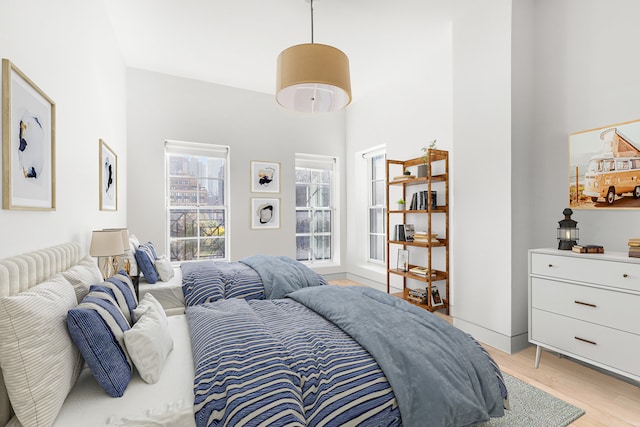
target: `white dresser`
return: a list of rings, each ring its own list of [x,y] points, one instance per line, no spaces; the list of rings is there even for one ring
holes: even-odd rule
[[[640,259],[628,257],[626,253],[580,254],[569,251],[550,249],[535,249],[529,251],[529,302],[528,319],[529,341],[537,346],[535,368],[539,365],[542,347],[594,365],[633,379],[640,382]]]

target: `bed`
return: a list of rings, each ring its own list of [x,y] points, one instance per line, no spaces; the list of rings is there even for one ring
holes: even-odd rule
[[[0,425],[19,426],[14,411],[26,425],[76,426],[211,425],[324,425],[358,425],[424,425],[425,419],[437,425],[472,425],[503,414],[506,396],[498,370],[475,340],[433,315],[380,292],[365,288],[307,287],[290,293],[287,298],[263,299],[223,298],[187,307],[185,315],[157,317],[153,302],[138,314],[134,312],[154,298],[143,298],[132,307],[126,277],[109,282],[109,306],[119,306],[118,316],[131,309],[132,331],[146,317],[164,326],[172,345],[154,383],[148,383],[145,370],[134,367],[120,398],[111,398],[92,371],[90,357],[64,356],[75,352],[70,336],[49,337],[52,333],[27,335],[52,339],[56,348],[46,352],[45,357],[59,355],[64,361],[66,369],[16,368],[17,358],[5,354],[10,343],[0,343],[0,363],[4,375],[0,390]],[[104,291],[105,283],[89,288],[90,283],[72,283],[65,277],[88,278],[96,273],[78,273],[77,266],[89,261],[74,242],[0,261],[0,298],[0,323],[0,332],[5,325],[10,305],[24,298],[27,309],[15,323],[41,321],[47,311],[32,303],[32,296],[45,291],[67,303],[67,325],[76,320],[76,313],[89,303],[98,304],[92,295]],[[426,357],[419,329],[429,329],[448,343],[433,347],[440,360],[432,363]],[[26,403],[15,395],[15,376],[17,371],[34,372],[29,392],[35,401]],[[407,346],[418,353],[387,350],[399,344],[386,340],[397,334],[405,337],[400,347]],[[29,409],[30,404],[40,405],[49,398],[45,408]],[[458,345],[473,354],[463,358]],[[14,391],[10,403],[7,387]],[[39,365],[50,363],[39,356]],[[66,320],[57,318],[46,325]],[[56,395],[52,402],[47,393]],[[456,382],[465,385],[458,390]],[[43,418],[34,420],[33,413]]]

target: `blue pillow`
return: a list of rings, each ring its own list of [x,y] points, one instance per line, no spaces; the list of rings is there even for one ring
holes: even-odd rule
[[[112,397],[121,397],[129,384],[132,374],[132,364],[124,343],[124,331],[131,329],[125,318],[112,297],[108,293],[94,290],[87,295],[77,307],[68,311],[67,316],[67,326],[70,335],[86,362],[92,374],[100,386]]]
[[[138,303],[134,288],[131,280],[124,270],[121,271],[108,279],[102,285],[113,290],[114,296],[117,303],[128,322],[132,325],[133,311],[137,306]]]
[[[146,243],[148,244],[139,245],[135,253],[135,257],[138,264],[138,268],[146,278],[147,282],[152,284],[157,282],[158,278],[157,272],[155,268],[155,250],[150,242]]]

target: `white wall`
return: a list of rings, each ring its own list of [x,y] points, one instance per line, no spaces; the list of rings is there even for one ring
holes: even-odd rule
[[[511,330],[512,225],[511,210],[512,203],[511,190],[511,0],[492,0],[479,3],[468,3],[468,7],[453,22],[453,50],[454,172],[453,209],[455,213],[452,244],[455,263],[455,280],[453,284],[455,324],[473,334],[480,340],[499,348],[510,348]]]
[[[0,210],[0,258],[71,241],[79,242],[87,251],[92,229],[127,226],[127,161],[125,81],[125,69],[102,0],[74,0],[62,2],[32,1],[13,2],[3,1],[0,14],[0,56],[10,60],[56,103],[56,210],[51,212],[16,210]],[[99,212],[99,138],[105,140],[118,156],[119,199],[117,212]]]
[[[640,14],[640,3],[636,0],[537,0],[535,11],[535,101],[532,160],[536,171],[545,171],[532,177],[531,198],[532,247],[557,247],[556,230],[564,208],[568,205],[567,189],[568,137],[570,133],[596,128],[627,121],[640,119],[640,58],[637,54],[640,34],[637,18]],[[627,239],[640,235],[640,212],[636,210],[574,210],[573,219],[577,220],[580,231],[580,243],[603,244],[606,251],[627,251]]]
[[[430,24],[419,30],[404,46],[394,48],[406,50],[404,66],[392,68],[381,78],[379,86],[375,92],[357,98],[347,109],[347,198],[350,208],[347,217],[347,242],[349,274],[352,278],[386,290],[386,266],[377,267],[367,263],[367,244],[368,237],[366,208],[368,189],[364,180],[367,166],[362,158],[362,151],[381,145],[386,145],[387,158],[401,160],[422,156],[421,148],[436,138],[438,148],[450,150],[452,142],[452,119],[451,27],[449,23]],[[422,10],[424,17],[428,17],[428,10]],[[400,282],[393,285],[401,286]]]
[[[164,192],[164,140],[175,140],[230,145],[230,213],[229,223],[231,239],[230,253],[232,261],[258,253],[296,257],[295,227],[295,153],[317,154],[335,156],[339,161],[339,176],[344,177],[345,111],[316,115],[304,115],[292,113],[281,108],[270,95],[134,69],[128,69],[129,159],[129,229],[143,241],[153,241],[164,253],[166,249],[165,223],[166,215]],[[250,230],[250,197],[264,197],[263,193],[250,193],[250,160],[281,162],[281,193],[273,196],[281,199],[281,228],[277,230]],[[344,224],[346,208],[344,181],[341,177],[340,193],[341,209],[337,225]],[[344,266],[318,269],[322,273],[344,272]],[[337,250],[343,255],[345,239],[338,236]]]

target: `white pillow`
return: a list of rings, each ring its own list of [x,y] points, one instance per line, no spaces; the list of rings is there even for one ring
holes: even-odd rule
[[[163,255],[155,260],[155,264],[156,270],[161,281],[167,282],[174,276],[175,272],[173,267],[170,261],[166,258],[167,257]]]
[[[77,348],[73,343],[67,332],[66,317],[67,311],[77,305],[76,295],[73,287],[65,278],[58,274],[47,281],[17,295],[0,298],[0,363],[6,387],[16,415],[21,424],[27,426],[52,425],[67,395],[75,383],[83,365],[83,361]]]
[[[74,287],[74,289],[78,304],[88,294],[90,285],[102,283],[103,279],[102,274],[94,260],[89,254],[75,265],[60,274]]]
[[[132,321],[135,323],[149,310],[155,311],[158,316],[163,319],[165,324],[168,325],[168,320],[165,312],[162,306],[152,294],[147,292],[144,296],[140,301],[138,305],[133,311],[133,317]]]
[[[174,344],[166,323],[154,309],[149,309],[140,318],[131,329],[124,332],[124,339],[127,350],[142,379],[149,384],[153,384],[158,381],[168,354],[172,351]]]
[[[125,256],[129,261],[130,266],[129,277],[139,276],[139,270],[136,258],[135,257],[135,253],[139,245],[139,242],[135,235],[130,235],[129,240],[129,251],[125,252]]]

